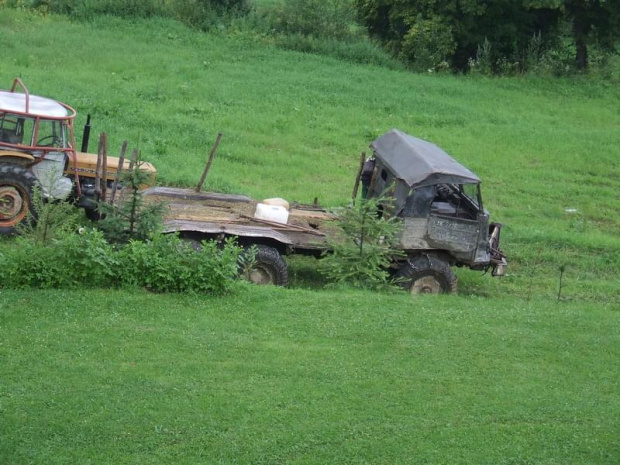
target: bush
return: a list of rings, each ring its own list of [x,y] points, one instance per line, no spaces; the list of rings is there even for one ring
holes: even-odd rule
[[[132,169],[125,170],[121,176],[122,191],[118,194],[121,198],[114,204],[101,201],[97,203],[97,211],[102,217],[99,221],[98,225],[109,241],[117,243],[125,243],[132,239],[144,240],[160,232],[163,222],[164,206],[163,202],[146,202],[141,188],[151,182],[151,173],[140,168],[142,163],[138,162]]]
[[[197,251],[174,235],[156,235],[149,241],[132,241],[119,252],[119,272],[125,284],[143,287],[155,292],[182,292],[205,293],[219,295],[230,291],[238,272],[238,259],[242,249],[230,241],[221,246],[215,241],[202,242],[202,250]]]
[[[126,18],[146,18],[156,16],[166,16],[168,9],[165,1],[159,0],[31,0],[28,6],[39,10],[53,13],[64,14],[80,19],[91,19],[99,15],[108,15]],[[21,0],[21,3],[28,3],[27,1]]]
[[[36,288],[40,289],[55,288],[102,287],[113,285],[116,263],[112,247],[105,241],[101,232],[89,229],[82,234],[73,234],[54,239],[46,243],[35,241],[28,237],[18,237],[11,243],[3,244],[3,248],[0,252],[0,278],[3,286],[9,288]]]
[[[200,253],[186,245],[175,235],[158,235],[149,241],[132,241],[121,249],[113,248],[105,239],[101,231],[91,229],[79,234],[67,235],[44,244],[23,236],[0,244],[0,281],[3,287],[17,289],[35,288],[40,289],[97,287],[101,288],[130,286],[143,287],[155,292],[188,292],[220,295],[231,291],[238,273],[237,260],[241,249],[230,242],[221,247],[216,242],[205,242]]]
[[[76,231],[81,217],[83,217],[83,213],[73,204],[65,201],[48,200],[44,198],[40,187],[36,186],[33,193],[32,200],[32,211],[29,212],[29,220],[17,227],[17,231],[22,237],[27,237],[32,241],[44,244],[56,239],[72,233]]]
[[[279,3],[265,10],[266,21],[272,33],[276,34],[297,35],[327,39],[346,39],[352,36],[351,25],[354,21],[354,8],[351,1],[345,0],[288,0],[284,3]]]
[[[172,8],[173,16],[182,22],[192,27],[206,31],[219,23],[225,18],[229,18],[235,16],[243,16],[250,12],[250,6],[248,0],[177,0],[172,3]]]
[[[62,14],[78,19],[85,19],[89,20],[102,15],[106,15],[128,18],[168,17],[175,18],[188,25],[205,30],[223,17],[248,13],[250,9],[248,0],[5,0],[6,5],[10,7],[23,7],[35,9],[39,11]]]

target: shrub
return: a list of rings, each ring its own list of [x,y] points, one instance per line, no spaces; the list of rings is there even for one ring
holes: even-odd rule
[[[297,35],[327,39],[343,39],[350,38],[353,34],[351,29],[354,19],[354,8],[351,1],[343,0],[289,0],[277,4],[265,10],[266,21],[271,32],[275,34]]]
[[[168,9],[166,3],[162,0],[30,0],[30,7],[43,11],[68,15],[80,19],[91,19],[99,15],[108,15],[126,18],[144,18],[156,16],[166,16]]]
[[[201,250],[197,251],[190,245],[186,244],[175,235],[157,235],[147,242],[133,240],[119,252],[119,272],[125,284],[143,287],[155,292],[186,292],[216,294],[224,294],[230,290],[238,273],[238,259],[241,249],[232,242],[228,242],[221,246],[215,241],[203,242]]]
[[[250,10],[250,6],[248,0],[177,0],[172,3],[172,14],[182,22],[188,25],[205,31],[210,29],[224,18],[246,15]]]
[[[148,241],[133,241],[119,249],[113,247],[105,239],[101,231],[91,229],[79,234],[71,234],[44,244],[25,237],[18,237],[11,241],[2,242],[0,250],[0,281],[3,287],[18,289],[34,288],[41,289],[55,288],[110,287],[133,286],[146,288],[155,292],[188,292],[220,295],[231,291],[238,273],[237,260],[241,249],[230,242],[221,246],[214,242],[204,242],[200,253],[187,246],[175,235],[157,235]]]
[[[281,35],[276,38],[275,43],[277,46],[284,49],[332,57],[354,63],[374,65],[380,66],[392,69],[403,69],[404,65],[392,57],[384,50],[366,38],[360,37],[347,40],[329,39],[324,39],[307,36],[303,36],[299,34],[292,34],[290,35]]]
[[[17,227],[17,231],[21,236],[28,237],[30,240],[44,244],[61,237],[76,231],[78,226],[80,217],[84,215],[71,203],[64,201],[46,200],[43,195],[38,185],[33,192],[32,201],[32,211],[29,213],[30,217],[29,221]]]
[[[111,285],[115,277],[115,269],[116,263],[112,247],[105,240],[100,231],[89,230],[81,234],[65,235],[45,243],[33,240],[29,237],[18,237],[11,243],[6,243],[0,253],[0,278],[3,286],[9,288],[37,288],[41,289],[52,288],[102,287]]]
[[[250,9],[248,0],[6,0],[6,6],[32,8],[44,12],[64,14],[74,18],[89,20],[102,15],[107,15],[128,18],[173,17],[191,26],[206,30],[222,17],[247,13]]]

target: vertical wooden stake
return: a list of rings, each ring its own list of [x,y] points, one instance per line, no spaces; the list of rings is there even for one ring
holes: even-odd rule
[[[219,145],[219,143],[222,137],[221,131],[217,136],[216,140],[212,149],[209,156],[207,164],[203,172],[199,182],[196,188],[196,192],[200,192],[201,190],[207,175],[209,171],[215,155],[215,153]]]
[[[129,171],[133,170],[135,167],[135,166],[137,163],[138,152],[136,148],[135,147],[132,151],[131,157],[130,160]]]
[[[106,201],[107,187],[107,167],[108,145],[108,138],[107,133],[102,133],[103,141],[103,148],[102,152],[103,152],[102,158],[101,169],[101,179],[102,183],[101,188],[101,197],[104,202]]]
[[[362,152],[361,154],[359,166],[356,176],[354,187],[352,195],[352,202],[354,206],[355,202],[358,192],[360,182],[366,157],[366,153]]]
[[[110,199],[110,204],[113,204],[118,187],[119,182],[121,177],[124,166],[125,157],[128,145],[128,141],[124,141],[122,145],[118,164],[112,191]]]
[[[128,169],[130,173],[135,167],[137,163],[138,152],[136,148],[134,148],[131,155],[130,159],[130,163]],[[124,199],[125,189],[122,189],[121,192],[119,201],[122,205],[122,203]]]
[[[99,139],[97,157],[97,163],[95,173],[95,189],[94,187],[95,198],[98,202],[101,196],[101,170],[103,151],[103,147],[104,133],[101,133]]]

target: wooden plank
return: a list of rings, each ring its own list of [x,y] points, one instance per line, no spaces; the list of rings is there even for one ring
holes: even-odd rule
[[[119,160],[117,167],[117,171],[115,177],[112,191],[110,200],[110,204],[114,203],[115,196],[118,189],[119,182],[121,177],[124,165],[126,152],[127,151],[128,143],[127,141],[124,141],[122,145]]]

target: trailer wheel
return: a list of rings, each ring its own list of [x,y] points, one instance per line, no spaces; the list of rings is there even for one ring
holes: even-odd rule
[[[286,262],[275,248],[261,245],[256,246],[256,254],[253,262],[249,264],[247,269],[239,271],[245,275],[250,282],[259,285],[270,285],[287,286],[289,282],[288,268]],[[247,251],[242,254],[247,256]]]
[[[10,234],[14,234],[18,225],[25,223],[28,219],[28,211],[33,219],[35,214],[32,203],[33,191],[37,181],[35,175],[24,166],[12,163],[0,163],[0,234],[5,235]]]
[[[180,242],[182,247],[185,247],[194,251],[201,252],[203,249],[201,241],[190,237],[181,235],[179,238],[181,242]]]
[[[448,294],[457,292],[457,279],[449,265],[446,261],[431,255],[423,255],[408,260],[396,273],[395,277],[396,283],[412,294],[439,294],[444,293]]]

